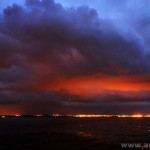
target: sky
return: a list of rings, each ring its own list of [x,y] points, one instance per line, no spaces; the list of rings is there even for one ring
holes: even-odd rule
[[[0,0],[0,114],[50,114],[54,113],[67,114],[87,113],[98,114],[113,114],[150,113],[150,0],[95,0],[42,0]]]

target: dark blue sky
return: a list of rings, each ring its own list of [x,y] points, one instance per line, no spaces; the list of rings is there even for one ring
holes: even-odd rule
[[[144,0],[89,0],[54,0],[1,0],[0,3],[0,111],[1,114],[30,113],[139,113],[149,113],[150,97],[150,0]]]

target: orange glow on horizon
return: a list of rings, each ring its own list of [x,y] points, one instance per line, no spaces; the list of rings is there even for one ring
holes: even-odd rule
[[[135,114],[130,117],[139,118],[143,117],[143,115],[141,114]]]
[[[148,78],[147,76],[143,77],[139,76],[118,76],[113,76],[103,75],[105,76],[100,76],[94,77],[96,76],[88,77],[78,77],[71,79],[64,78],[64,79],[56,81],[55,83],[42,85],[42,87],[41,88],[45,90],[45,89],[50,90],[66,92],[66,93],[78,95],[91,95],[102,94],[105,90],[112,91],[122,91],[131,92],[146,91],[150,91],[150,82],[143,81]]]
[[[9,115],[18,116],[18,118],[21,114],[20,115],[21,110],[22,109],[15,105],[1,105],[0,108],[0,114],[3,115]]]

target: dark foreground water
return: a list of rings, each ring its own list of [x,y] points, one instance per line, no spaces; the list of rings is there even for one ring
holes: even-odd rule
[[[150,118],[5,118],[0,120],[0,150],[5,150],[9,149],[14,150],[70,150],[87,150],[116,149],[121,149],[121,143],[126,143],[124,142],[133,143],[137,142],[142,143],[150,143]]]

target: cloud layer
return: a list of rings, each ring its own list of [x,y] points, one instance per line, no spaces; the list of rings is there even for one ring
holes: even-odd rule
[[[4,9],[2,14],[0,16],[0,94],[0,104],[8,104],[25,103],[33,108],[32,101],[38,101],[37,110],[40,109],[40,104],[44,105],[41,110],[44,110],[45,102],[49,101],[49,109],[60,108],[66,107],[66,105],[71,105],[81,107],[81,103],[83,103],[89,107],[89,100],[91,106],[95,103],[100,105],[104,102],[111,106],[111,102],[125,103],[123,102],[149,102],[150,94],[146,84],[137,96],[135,91],[122,92],[118,91],[113,92],[103,88],[104,92],[93,96],[89,95],[89,97],[66,92],[62,92],[62,90],[42,89],[43,85],[48,84],[50,86],[57,83],[60,85],[60,89],[64,87],[65,82],[69,79],[73,80],[79,77],[96,78],[100,76],[113,76],[118,77],[139,76],[142,78],[137,78],[138,86],[145,81],[149,86],[150,65],[149,36],[148,31],[150,23],[150,16],[140,16],[138,20],[135,21],[136,24],[130,24],[131,26],[130,32],[124,32],[127,26],[118,26],[113,20],[100,17],[97,10],[89,8],[88,6],[82,6],[75,8],[64,8],[62,4],[56,3],[52,0],[44,0],[40,1],[36,0],[26,0],[26,2],[23,6],[15,4]],[[62,85],[62,80],[64,80]]]

